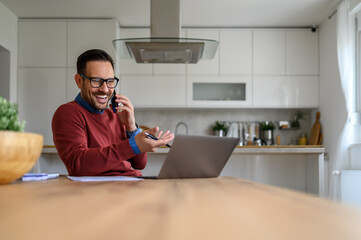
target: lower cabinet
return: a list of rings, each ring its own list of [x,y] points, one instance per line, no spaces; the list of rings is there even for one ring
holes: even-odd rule
[[[54,113],[58,107],[66,102],[65,91],[66,93],[66,68],[19,68],[18,73],[18,92],[19,114],[19,120],[26,120],[25,131],[40,134],[44,136],[44,145],[53,145],[51,125],[52,118]]]
[[[319,82],[318,77],[292,76],[258,76],[253,78],[253,86],[254,90],[253,95],[253,107],[262,108],[317,108],[319,104]]]

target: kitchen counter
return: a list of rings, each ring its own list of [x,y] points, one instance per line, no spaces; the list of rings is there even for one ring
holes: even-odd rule
[[[0,235],[2,239],[77,239],[81,240],[104,239],[158,239],[162,240],[185,239],[268,239],[272,240],[337,239],[361,239],[361,213],[359,209],[354,209],[310,195],[231,177],[224,177],[205,179],[147,180],[132,182],[74,182],[62,176],[57,179],[29,182],[17,181],[13,183],[0,186]]]
[[[275,146],[277,145],[273,146],[237,146],[233,152],[234,153],[258,153],[256,154],[265,153],[274,153],[279,154],[277,153],[294,154],[307,154],[324,153],[325,149],[323,145],[281,145]],[[54,145],[44,145],[43,148],[42,153],[53,154],[51,153],[57,154],[57,151]],[[167,147],[161,147],[156,150],[155,154],[159,153],[160,154],[164,153],[168,153],[170,149]],[[153,154],[155,153],[151,153],[149,154]]]
[[[325,160],[324,156],[325,148],[321,145],[282,145],[280,146],[237,146],[233,151],[231,159],[235,159],[240,162],[246,155],[261,156],[270,156],[269,159],[272,159],[271,156],[276,156],[274,157],[284,156],[291,161],[298,161],[297,158],[291,157],[298,155],[306,158],[305,171],[305,179],[306,185],[304,190],[307,192],[317,194],[322,197],[326,197],[325,187],[325,183],[327,180],[325,174]],[[162,147],[157,149],[155,153],[149,153],[148,158],[149,159],[147,169],[153,173],[148,173],[148,175],[155,175],[158,173],[167,153],[169,152],[169,148],[165,147]],[[42,156],[46,158],[47,154],[51,159],[57,152],[55,146],[44,146],[42,152]],[[234,163],[236,161],[229,161],[229,164]],[[301,171],[299,169],[293,170],[290,171]],[[232,175],[230,176],[243,177],[236,175]],[[289,173],[292,177],[292,173]]]

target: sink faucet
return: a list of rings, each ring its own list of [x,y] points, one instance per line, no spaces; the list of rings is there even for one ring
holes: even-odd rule
[[[188,135],[188,128],[187,124],[186,124],[183,122],[179,122],[176,126],[175,132],[175,136],[177,134],[178,128],[180,125],[184,125],[184,126],[186,130],[186,134]]]

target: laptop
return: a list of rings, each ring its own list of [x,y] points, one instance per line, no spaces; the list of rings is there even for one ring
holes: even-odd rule
[[[240,139],[238,138],[225,137],[207,136],[181,135],[176,135],[172,146],[165,160],[157,177],[142,176],[145,178],[167,179],[182,178],[209,178],[218,177],[228,160]]]

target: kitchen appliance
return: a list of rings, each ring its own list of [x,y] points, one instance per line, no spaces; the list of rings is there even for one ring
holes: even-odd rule
[[[180,0],[151,0],[151,37],[139,38],[134,38],[116,39],[112,41],[118,53],[121,58],[134,58],[137,63],[196,63],[201,59],[212,59],[215,55],[218,45],[218,41],[207,39],[180,38],[181,29],[180,24]]]

